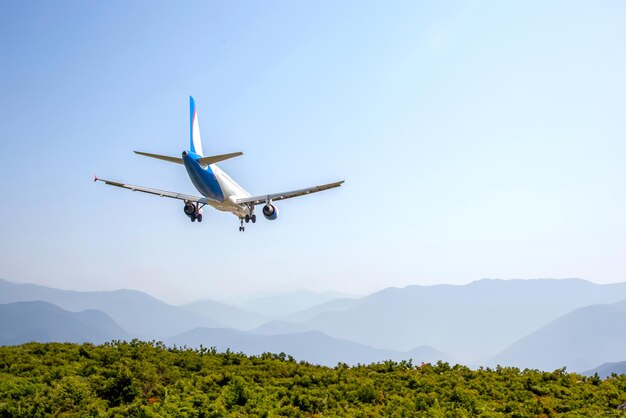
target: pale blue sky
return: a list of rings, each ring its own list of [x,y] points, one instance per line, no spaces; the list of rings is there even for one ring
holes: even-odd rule
[[[77,289],[135,288],[175,303],[203,297],[222,298],[303,288],[360,293],[409,284],[463,283],[482,278],[580,277],[597,282],[624,281],[626,269],[626,24],[626,3],[618,1],[446,2],[283,1],[251,2],[1,2],[0,12],[0,278]],[[208,211],[202,224],[192,224],[183,214],[181,204],[91,183],[93,175],[169,190],[195,192],[182,167],[133,155],[132,149],[175,155],[188,146],[188,94],[196,97],[205,153],[243,151],[246,155],[221,166],[254,195],[346,178],[345,188],[281,203],[278,222],[260,221],[241,235],[235,217]]]

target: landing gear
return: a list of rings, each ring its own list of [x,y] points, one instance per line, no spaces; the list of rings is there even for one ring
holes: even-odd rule
[[[198,221],[199,223],[202,222],[203,217],[202,214],[202,209],[206,204],[199,204],[186,200],[185,199],[184,211],[185,215],[187,215],[192,222]]]
[[[256,216],[254,213],[254,206],[252,205],[247,205],[248,210],[249,214],[246,214],[244,218],[245,222],[245,223],[249,223],[251,220],[253,224],[254,223],[256,222]]]
[[[244,222],[246,223],[253,222],[251,223],[256,223],[257,218],[255,214],[254,213],[254,205],[246,205],[249,213],[244,216],[239,218],[240,220],[240,224],[239,231],[241,232],[245,231]]]

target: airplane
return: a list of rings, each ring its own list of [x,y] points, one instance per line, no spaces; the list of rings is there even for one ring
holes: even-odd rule
[[[267,220],[276,220],[280,212],[273,202],[340,187],[345,181],[340,181],[291,191],[253,196],[234,181],[231,177],[218,167],[216,163],[242,155],[242,152],[205,156],[203,152],[195,100],[190,95],[190,150],[182,152],[182,158],[135,151],[136,154],[170,162],[184,165],[191,181],[197,190],[203,196],[196,196],[128,184],[94,177],[94,182],[99,181],[109,185],[159,196],[182,200],[184,204],[183,211],[193,221],[203,222],[202,208],[207,205],[221,211],[229,212],[238,217],[240,221],[239,232],[245,231],[244,223],[256,222],[255,206],[263,204],[262,213]]]

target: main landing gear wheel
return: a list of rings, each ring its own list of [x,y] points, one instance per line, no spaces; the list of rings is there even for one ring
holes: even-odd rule
[[[251,223],[256,223],[256,216],[254,213],[250,218],[250,220],[253,222]]]
[[[202,222],[202,214],[200,214],[196,216],[197,220],[199,223]]]
[[[249,223],[251,219],[252,218],[248,215],[246,215],[244,219],[245,221],[245,223]]]

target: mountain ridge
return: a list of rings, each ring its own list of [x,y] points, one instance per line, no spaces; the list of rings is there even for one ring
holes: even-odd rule
[[[44,301],[29,301],[27,302],[16,302],[5,304],[0,304],[0,345],[15,345],[33,341],[42,342],[73,342],[77,343],[90,342],[96,344],[118,339],[128,339],[129,335],[110,317],[101,311],[91,309],[78,312],[71,312]]]
[[[439,285],[427,286],[413,285],[402,288],[387,288],[359,300],[358,304],[345,310],[337,311],[326,311],[300,323],[308,328],[320,330],[328,335],[346,339],[379,348],[405,351],[415,345],[425,344],[435,346],[462,361],[471,364],[482,363],[498,353],[522,336],[530,333],[552,320],[577,308],[593,304],[614,302],[626,298],[626,283],[599,285],[580,279],[563,279],[503,280],[485,279],[464,285]]]
[[[107,314],[134,338],[166,340],[199,328],[222,329],[226,326],[248,331],[247,338],[258,346],[260,339],[279,336],[288,347],[302,353],[306,341],[296,347],[293,335],[306,335],[310,344],[316,344],[315,339],[334,338],[344,344],[355,344],[392,355],[409,352],[413,347],[426,346],[435,347],[460,362],[476,366],[485,365],[516,342],[561,317],[585,306],[610,304],[626,298],[626,283],[600,285],[580,279],[551,279],[517,280],[483,279],[463,285],[412,285],[401,288],[386,288],[365,297],[353,299],[338,298],[276,319],[266,318],[220,302],[205,300],[182,306],[172,306],[139,291],[121,290],[98,292],[82,292],[0,281],[0,302],[27,300],[44,300],[68,311],[95,309]],[[566,366],[585,370],[607,361],[622,359],[598,356],[583,362],[562,361],[556,368]],[[529,364],[537,368],[551,367],[551,363]],[[311,337],[310,331],[318,331],[325,336]],[[346,354],[346,362],[353,361]],[[276,344],[271,349],[281,349]]]
[[[155,339],[164,338],[198,326],[220,326],[222,325],[205,317],[168,304],[140,291],[123,289],[110,291],[83,291],[63,290],[39,285],[15,283],[0,279],[0,303],[5,303],[42,300],[69,311],[80,311],[88,309],[100,310],[108,315],[129,334],[140,338]]]
[[[535,331],[519,339],[489,361],[493,365],[497,364],[527,368],[537,368],[545,370],[553,370],[564,366],[571,370],[582,372],[603,363],[622,360],[626,351],[626,300],[611,304],[598,304],[579,308],[552,321]]]
[[[438,360],[449,361],[450,357],[446,354],[428,346],[415,347],[406,352],[376,349],[365,345],[328,336],[318,331],[308,331],[290,334],[264,335],[238,330],[214,328],[197,328],[166,340],[165,344],[192,347],[215,347],[220,351],[230,350],[237,352],[243,352],[249,355],[257,355],[267,352],[279,353],[283,352],[293,356],[297,359],[320,365],[334,366],[338,363],[357,364],[366,364],[388,360],[400,361],[412,358],[418,362],[434,362]]]
[[[621,361],[617,362],[610,362],[604,363],[594,369],[588,370],[581,374],[588,376],[593,376],[597,374],[601,379],[605,379],[613,374],[621,375],[626,374],[626,361]]]
[[[238,329],[251,329],[259,326],[268,321],[268,318],[256,313],[251,312],[237,306],[209,299],[203,299],[187,304],[179,306],[186,310],[202,315],[215,321],[221,325],[226,327]]]

